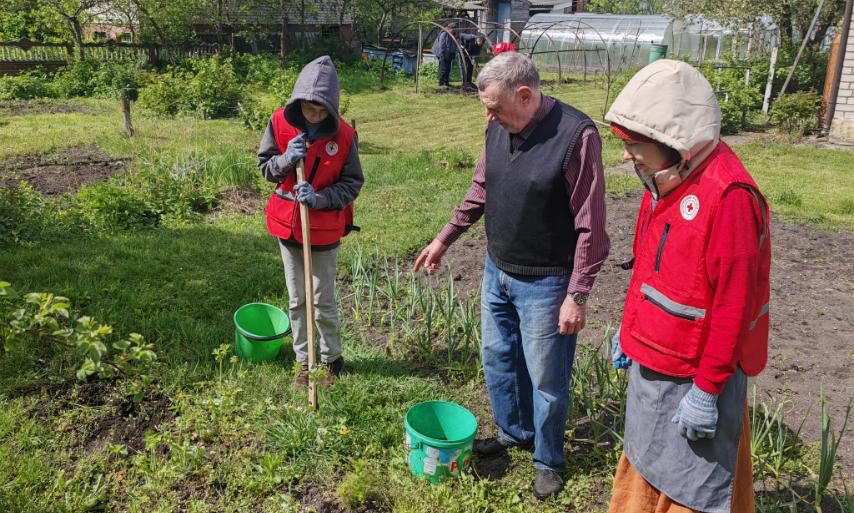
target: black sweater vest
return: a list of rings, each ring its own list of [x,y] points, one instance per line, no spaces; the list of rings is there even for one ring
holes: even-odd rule
[[[486,140],[486,193],[485,220],[489,254],[496,266],[508,273],[531,276],[568,275],[572,272],[577,234],[574,227],[574,216],[570,209],[563,164],[580,138],[583,129],[594,124],[588,116],[574,108],[556,100],[555,106],[516,150],[511,152],[510,134],[497,123],[489,123]]]

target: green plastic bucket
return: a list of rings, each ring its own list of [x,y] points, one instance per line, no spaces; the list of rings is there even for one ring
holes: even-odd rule
[[[662,58],[665,58],[667,54],[668,46],[661,44],[651,44],[649,56],[648,63],[651,63]]]
[[[420,402],[409,409],[405,417],[405,438],[406,460],[413,474],[432,483],[437,483],[452,477],[456,477],[468,467],[471,459],[473,442],[477,429],[477,419],[468,409],[454,403],[439,401]]]
[[[241,358],[254,362],[261,362],[270,361],[276,358],[283,344],[283,339],[290,331],[290,322],[286,313],[277,307],[264,303],[252,303],[240,307],[234,314],[235,336],[235,352]]]

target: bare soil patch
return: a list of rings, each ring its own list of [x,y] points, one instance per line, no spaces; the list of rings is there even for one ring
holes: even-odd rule
[[[234,212],[242,214],[255,214],[259,212],[263,209],[266,199],[260,195],[254,190],[248,187],[238,186],[229,186],[222,190],[219,196],[219,201],[218,210],[222,212]]]
[[[154,387],[148,388],[142,397],[137,400],[123,394],[110,381],[93,381],[84,383],[64,384],[56,384],[43,388],[34,406],[33,413],[47,421],[61,416],[63,411],[83,407],[98,410],[97,416],[84,424],[68,422],[56,425],[55,429],[65,432],[74,432],[77,445],[84,449],[79,454],[88,454],[97,448],[109,443],[125,446],[130,453],[138,452],[145,447],[144,437],[147,431],[154,431],[157,426],[173,419],[176,415],[170,408],[170,400]]]
[[[26,180],[35,189],[47,197],[54,197],[67,192],[76,192],[84,186],[107,180],[114,175],[125,170],[128,166],[130,159],[110,156],[93,146],[73,147],[47,154],[36,154],[19,156],[0,161],[0,186],[3,181],[16,178]]]
[[[798,142],[797,146],[803,146],[844,151],[854,152],[854,143],[850,143],[827,138],[821,138],[814,135],[812,136],[804,137]]]
[[[823,389],[835,428],[839,429],[847,403],[854,394],[854,373],[852,367],[854,340],[854,233],[834,232],[783,220],[775,215],[772,219],[772,254],[771,329],[768,367],[757,379],[757,399],[766,402],[786,401],[785,420],[790,429],[796,430],[809,411],[801,433],[802,439],[809,444],[820,441],[821,427],[819,396]],[[581,343],[602,345],[606,326],[613,331],[620,321],[630,273],[621,269],[619,264],[631,257],[631,241],[641,195],[639,191],[622,197],[608,195],[607,201],[608,217],[607,223],[611,244],[610,254],[599,275],[588,307],[588,327],[580,335]],[[476,225],[471,236],[454,244],[446,255],[458,291],[475,295],[480,287],[486,243],[482,225]],[[854,476],[854,433],[848,432],[838,451],[847,476]]]
[[[70,113],[86,112],[88,110],[86,106],[69,103],[63,103],[41,100],[31,100],[27,101],[10,101],[0,102],[0,115],[7,116],[15,116],[37,114]]]

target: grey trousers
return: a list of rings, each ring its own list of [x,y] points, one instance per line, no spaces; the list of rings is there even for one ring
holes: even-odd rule
[[[314,339],[319,340],[320,354],[320,361],[330,363],[341,357],[341,348],[338,313],[335,292],[336,273],[338,248],[329,250],[312,252],[312,267],[316,334]],[[297,360],[302,363],[308,363],[307,320],[303,255],[303,249],[288,246],[279,241],[289,299],[288,306],[293,338],[293,347]]]

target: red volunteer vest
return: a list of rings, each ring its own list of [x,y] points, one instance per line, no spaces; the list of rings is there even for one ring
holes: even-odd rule
[[[653,211],[650,192],[645,193],[639,213],[633,246],[635,265],[626,298],[620,339],[621,347],[630,358],[649,368],[667,375],[679,377],[695,377],[709,337],[715,291],[707,278],[705,254],[716,212],[725,191],[732,185],[739,185],[751,190],[759,201],[763,217],[764,230],[760,241],[760,264],[753,290],[751,323],[744,327],[737,341],[736,360],[748,376],[758,375],[766,365],[769,323],[768,307],[770,290],[769,280],[770,270],[769,212],[767,203],[741,162],[726,144],[721,142],[709,156],[674,193],[661,199]]]
[[[339,128],[336,135],[315,140],[308,146],[305,161],[305,179],[311,183],[317,192],[337,182],[347,157],[356,132],[342,120],[339,120]],[[293,238],[302,243],[301,219],[298,202],[283,198],[279,194],[289,193],[296,198],[293,188],[296,183],[296,173],[294,169],[287,177],[284,183],[279,184],[269,199],[265,209],[267,229],[271,235],[283,239]],[[351,203],[343,210],[329,210],[309,209],[310,233],[312,246],[330,245],[339,241],[347,232],[353,221],[353,208]],[[283,107],[273,113],[272,120],[276,141],[283,154],[290,140],[298,135],[300,131],[286,122]]]

